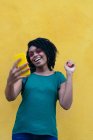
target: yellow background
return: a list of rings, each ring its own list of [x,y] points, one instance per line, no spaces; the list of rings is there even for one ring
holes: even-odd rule
[[[16,54],[24,51],[25,52],[27,48],[27,43],[31,40],[37,37],[44,37],[50,39],[57,47],[59,51],[59,56],[58,54],[55,70],[62,71],[65,75],[64,64],[68,59],[72,59],[76,64],[76,70],[74,74],[73,81],[73,85],[74,95],[73,104],[70,110],[67,111],[63,110],[57,103],[57,121],[59,133],[59,140],[93,140],[93,0],[33,0],[1,0],[0,3],[0,140],[11,140],[11,133],[17,109],[21,99],[20,96],[13,102],[8,102],[5,98],[4,91],[7,77],[10,69],[13,64],[13,56]]]

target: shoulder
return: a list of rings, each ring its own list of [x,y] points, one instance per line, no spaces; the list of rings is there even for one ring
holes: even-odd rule
[[[65,76],[62,72],[58,71],[55,72],[57,77],[58,81],[63,82],[67,81],[66,80],[66,77]]]
[[[55,74],[59,76],[64,76],[64,74],[63,73],[59,71],[55,71]]]
[[[22,83],[26,83],[24,82],[29,78],[27,77],[23,77],[22,79]]]
[[[26,76],[28,77],[23,77],[22,80],[22,86],[24,86],[28,80],[28,78],[31,76]]]

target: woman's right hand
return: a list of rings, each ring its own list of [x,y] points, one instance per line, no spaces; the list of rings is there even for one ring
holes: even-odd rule
[[[11,85],[18,81],[18,80],[23,78],[24,76],[21,75],[23,74],[29,70],[29,68],[27,68],[28,63],[27,65],[27,63],[19,67],[18,66],[18,65],[21,60],[22,59],[18,59],[14,64],[9,73],[8,80],[7,78],[8,85]]]
[[[21,75],[30,69],[28,68],[27,67],[27,63],[19,67],[18,68],[18,64],[21,60],[22,59],[18,59],[14,64],[11,70],[10,69],[9,76],[8,77],[6,86],[5,91],[6,98],[8,101],[12,101],[16,99],[16,98],[19,94],[22,88],[22,78],[25,77]]]

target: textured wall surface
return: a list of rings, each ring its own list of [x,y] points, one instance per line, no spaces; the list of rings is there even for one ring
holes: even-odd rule
[[[7,77],[10,69],[13,64],[13,56],[18,53],[26,51],[28,41],[33,39],[37,37],[44,37],[50,39],[58,48],[59,52],[56,63],[55,70],[62,71],[65,75],[64,64],[68,59],[72,59],[76,64],[77,69],[76,70],[73,77],[73,84],[74,82],[73,89],[74,93],[73,104],[70,110],[66,111],[61,108],[58,102],[57,107],[57,123],[59,134],[59,140],[93,140],[93,104],[92,106],[93,100],[93,60],[93,0],[77,0],[79,1],[73,0],[25,0],[1,0],[0,3],[0,93],[0,140],[11,140],[11,133],[17,109],[20,103],[21,99],[20,95],[14,102],[8,102],[5,98],[4,91]]]

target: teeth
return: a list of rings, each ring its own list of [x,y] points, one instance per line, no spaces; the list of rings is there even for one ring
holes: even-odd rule
[[[40,60],[42,58],[38,58],[34,60],[36,62]]]

